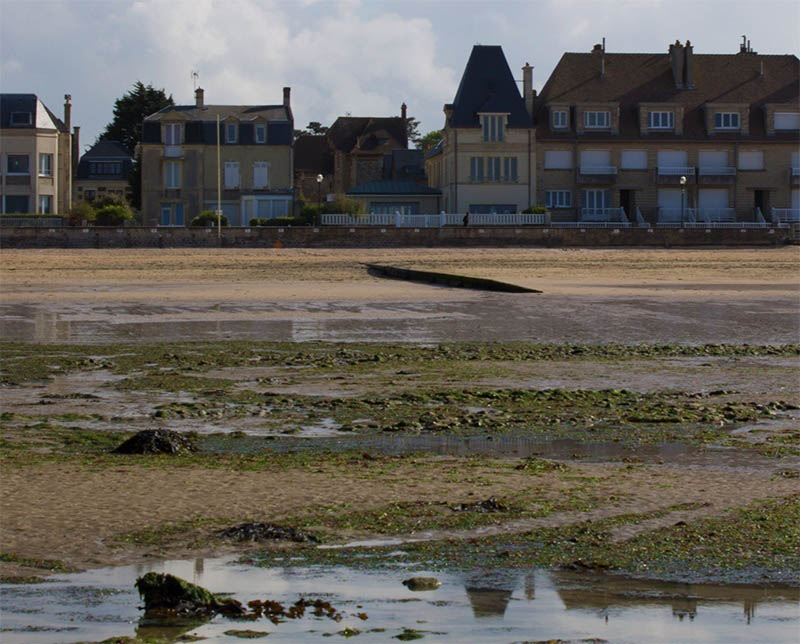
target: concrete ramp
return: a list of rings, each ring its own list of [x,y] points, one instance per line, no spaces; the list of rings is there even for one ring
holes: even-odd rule
[[[455,288],[463,288],[477,290],[512,293],[541,293],[542,291],[495,280],[460,275],[375,264],[364,264],[370,273],[377,276],[404,280],[409,281],[429,283]]]

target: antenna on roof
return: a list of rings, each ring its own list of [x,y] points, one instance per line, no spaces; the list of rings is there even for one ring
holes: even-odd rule
[[[605,38],[604,36],[602,39],[601,67],[601,78],[603,78],[605,73]]]
[[[193,89],[196,90],[198,86],[199,78],[199,72],[195,70],[192,70],[190,76],[192,78],[193,84]]]

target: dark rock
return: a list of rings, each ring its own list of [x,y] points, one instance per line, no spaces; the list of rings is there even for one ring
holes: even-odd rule
[[[145,613],[154,613],[159,614],[208,616],[219,613],[231,616],[242,615],[246,612],[240,603],[235,600],[226,598],[222,599],[218,598],[208,590],[172,575],[150,572],[136,580],[136,587],[145,604]]]
[[[483,501],[471,503],[462,503],[451,507],[452,510],[456,512],[479,512],[483,513],[498,512],[505,512],[509,508],[497,500],[496,497],[493,496]]]
[[[112,453],[123,454],[175,454],[196,451],[196,447],[190,439],[180,433],[163,429],[145,430],[139,432],[114,449]]]
[[[286,540],[296,542],[309,542],[318,543],[319,539],[313,535],[302,532],[294,528],[265,523],[247,523],[224,529],[214,533],[217,537],[233,539],[240,542],[247,541],[258,542],[272,540]]]
[[[434,577],[412,577],[402,582],[410,591],[424,591],[435,590],[441,586],[441,582]]]

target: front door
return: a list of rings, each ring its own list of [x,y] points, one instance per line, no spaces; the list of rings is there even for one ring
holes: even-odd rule
[[[768,214],[769,204],[769,195],[768,191],[764,190],[754,190],[754,209],[760,209],[762,216],[766,216]]]
[[[626,216],[630,219],[635,216],[635,191],[631,190],[620,190],[620,205],[624,210]]]

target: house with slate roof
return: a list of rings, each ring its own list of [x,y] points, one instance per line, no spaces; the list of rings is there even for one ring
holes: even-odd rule
[[[60,119],[34,94],[5,94],[0,94],[0,212],[8,213],[66,214],[71,205],[73,162],[77,160],[77,127],[74,139],[71,130],[71,95],[65,95],[64,118]]]
[[[195,91],[195,105],[171,105],[145,118],[142,127],[141,149],[142,157],[142,211],[145,225],[179,226],[186,225],[203,210],[216,210],[218,175],[222,183],[222,211],[232,226],[247,225],[252,218],[270,218],[291,215],[293,208],[293,118],[290,102],[290,87],[283,90],[283,103],[273,105],[206,105],[202,88]],[[217,163],[217,142],[219,136],[221,150],[221,169]]]
[[[535,141],[533,119],[532,67],[526,64],[523,70],[523,98],[519,91],[501,47],[476,45],[472,50],[453,102],[444,106],[445,118],[442,141],[427,155],[426,164],[429,186],[442,191],[442,207],[446,212],[495,213],[513,213],[523,211],[535,202]]]
[[[133,164],[133,159],[129,150],[118,141],[102,140],[97,143],[81,157],[73,183],[73,201],[85,201],[89,202],[107,196],[118,196],[130,201],[131,189],[128,181]]]
[[[536,129],[537,201],[549,206],[554,221],[636,221],[638,216],[651,223],[663,223],[770,220],[774,213],[778,218],[800,220],[800,62],[795,55],[759,55],[744,41],[738,53],[721,55],[695,54],[688,40],[685,45],[678,42],[657,53],[608,53],[603,44],[586,53],[565,53],[535,100]]]

